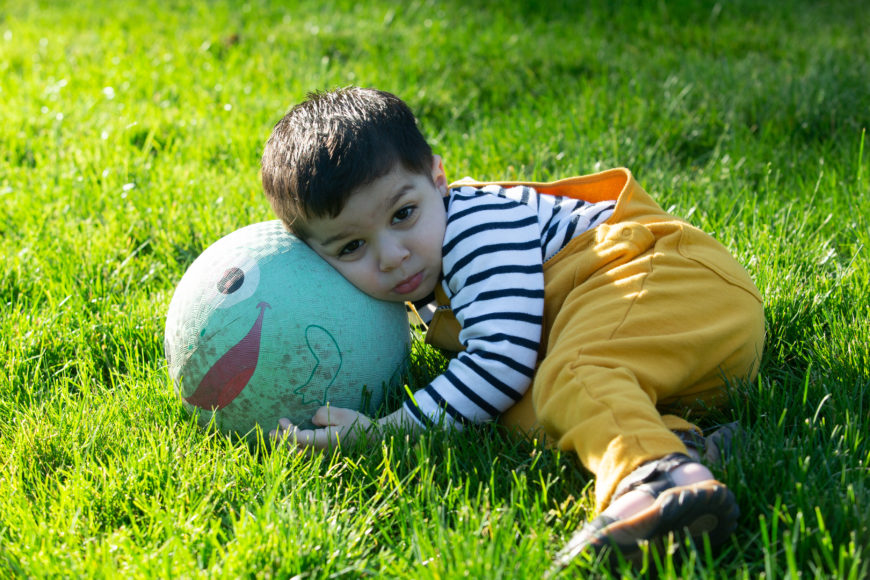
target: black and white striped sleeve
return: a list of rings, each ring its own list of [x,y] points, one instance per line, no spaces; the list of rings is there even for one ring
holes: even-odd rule
[[[466,349],[452,360],[445,371],[406,403],[406,408],[422,424],[443,422],[456,425],[491,420],[519,401],[532,382],[541,334],[544,297],[540,228],[535,210],[518,201],[478,192],[453,192],[451,197],[443,253],[444,287],[450,297],[454,313],[462,327],[459,338]]]

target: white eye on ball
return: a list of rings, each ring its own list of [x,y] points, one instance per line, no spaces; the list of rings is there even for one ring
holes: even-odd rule
[[[255,261],[228,262],[226,266],[217,270],[213,288],[215,305],[216,308],[229,308],[245,300],[254,294],[259,284],[260,276],[260,269]]]

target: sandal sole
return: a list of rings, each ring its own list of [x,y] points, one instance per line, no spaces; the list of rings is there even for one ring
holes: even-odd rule
[[[637,565],[642,560],[644,552],[642,546],[647,543],[661,553],[666,539],[672,536],[678,543],[688,536],[695,540],[707,535],[712,546],[721,545],[735,531],[740,511],[733,494],[727,487],[714,479],[699,483],[665,490],[650,507],[630,518],[615,521],[598,531],[589,542],[589,547],[597,554],[607,548],[620,553],[621,557]],[[615,553],[611,553],[611,562],[619,560]]]

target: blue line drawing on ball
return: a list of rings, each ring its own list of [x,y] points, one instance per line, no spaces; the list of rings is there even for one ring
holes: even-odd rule
[[[338,375],[343,363],[343,356],[337,341],[327,329],[319,325],[311,324],[305,329],[306,345],[311,353],[317,361],[308,378],[301,386],[294,390],[294,394],[301,395],[303,404],[308,404],[318,402],[322,405],[328,404],[328,392],[337,379]],[[308,386],[313,382],[323,362],[325,372],[324,378],[330,377],[327,385],[322,391],[323,395],[321,400],[307,398],[305,392]],[[322,361],[315,347],[326,342],[326,337],[334,348],[319,349],[321,353],[326,355]]]

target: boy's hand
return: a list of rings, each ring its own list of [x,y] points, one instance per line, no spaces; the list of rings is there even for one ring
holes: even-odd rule
[[[273,440],[294,443],[302,450],[320,450],[355,443],[359,437],[369,431],[374,422],[367,416],[354,410],[337,407],[324,406],[318,409],[312,418],[314,424],[324,428],[310,429],[300,429],[294,425],[286,418],[279,419],[278,429],[270,431],[270,436]]]

